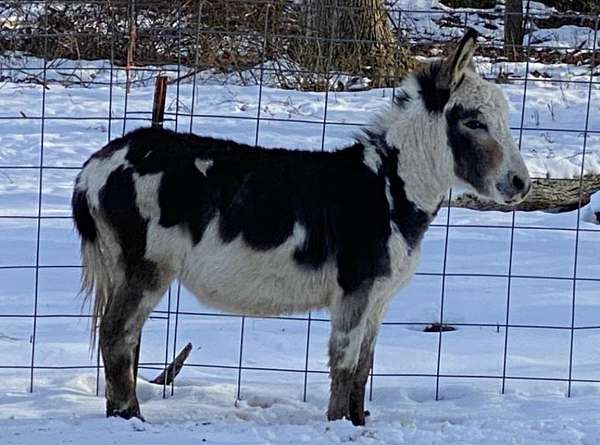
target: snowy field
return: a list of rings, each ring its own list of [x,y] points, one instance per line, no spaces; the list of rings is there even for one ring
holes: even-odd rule
[[[112,71],[113,88],[108,87],[111,75],[105,62],[87,62],[77,68],[65,62],[50,64],[46,87],[21,81],[44,68],[41,60],[16,56],[2,59],[1,75],[13,80],[0,82],[0,440],[1,444],[108,443],[319,444],[354,442],[369,444],[496,444],[501,445],[600,444],[600,363],[600,227],[578,219],[578,212],[561,214],[476,212],[460,209],[442,210],[425,238],[421,265],[413,282],[394,299],[378,340],[369,407],[372,414],[365,427],[354,428],[347,422],[327,423],[325,417],[328,389],[326,347],[328,330],[327,313],[300,314],[289,319],[245,319],[243,349],[240,353],[241,318],[202,307],[183,289],[179,299],[175,284],[145,327],[138,394],[147,423],[104,418],[103,381],[96,378],[96,357],[89,358],[87,318],[80,316],[78,242],[68,215],[72,182],[82,162],[111,138],[148,123],[154,86],[140,81],[128,97],[126,126],[122,125],[125,108],[124,72]],[[377,111],[391,103],[392,89],[355,92],[310,93],[232,84],[217,76],[200,75],[199,79],[168,87],[166,127],[250,143],[276,147],[328,149],[344,146]],[[479,71],[493,77],[501,69],[517,80],[501,85],[510,103],[510,122],[534,177],[577,177],[582,173],[600,173],[600,85],[596,75],[591,91],[591,111],[587,117],[590,67],[530,64],[525,107],[523,111],[525,64],[492,64],[480,58]],[[147,383],[190,340],[195,347],[172,392]],[[441,319],[458,330],[442,334],[422,332],[425,325]],[[29,394],[30,367],[34,350],[33,394]],[[38,316],[35,327],[35,350],[32,344],[34,306]],[[240,401],[235,404],[241,363]],[[138,72],[138,79],[151,78],[156,73]],[[552,77],[541,82],[535,71]],[[78,86],[74,79],[97,83]],[[573,380],[568,399],[568,378]],[[435,402],[437,382],[440,400]]]

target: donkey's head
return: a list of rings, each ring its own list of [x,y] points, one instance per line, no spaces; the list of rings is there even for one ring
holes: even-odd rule
[[[474,30],[468,30],[456,48],[447,58],[431,64],[416,76],[424,105],[431,113],[441,113],[447,124],[448,147],[452,154],[454,165],[455,185],[464,186],[482,196],[503,204],[514,204],[523,200],[532,187],[527,169],[509,130],[507,115],[508,105],[500,89],[495,85],[482,79],[475,71],[473,57],[477,34]]]

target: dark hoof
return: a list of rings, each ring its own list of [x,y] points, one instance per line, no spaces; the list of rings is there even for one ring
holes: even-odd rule
[[[364,426],[365,424],[365,419],[370,416],[370,411],[366,410],[360,414],[353,416],[352,415],[352,414],[348,416],[349,420],[351,420],[354,426]]]
[[[117,409],[110,405],[112,404],[107,403],[106,416],[109,417],[120,417],[127,420],[134,418],[137,418],[144,422],[146,420],[141,416],[139,407],[137,403],[133,406],[125,409]]]
[[[330,421],[334,421],[347,418],[348,417],[343,414],[339,413],[332,413],[328,412],[327,415],[327,420]]]
[[[369,411],[365,410],[362,414],[354,417],[350,414],[343,415],[337,414],[330,414],[328,411],[327,417],[329,421],[333,421],[343,419],[350,420],[354,426],[365,426],[365,418],[371,415]]]

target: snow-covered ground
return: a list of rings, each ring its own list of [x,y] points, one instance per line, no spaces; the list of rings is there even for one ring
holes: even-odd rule
[[[600,262],[600,228],[578,218],[578,212],[556,215],[524,213],[511,214],[454,209],[441,211],[425,240],[419,274],[394,300],[379,339],[372,383],[371,417],[364,428],[324,421],[328,386],[326,350],[328,326],[326,313],[313,313],[306,361],[308,323],[301,314],[297,319],[245,319],[243,352],[240,359],[241,317],[215,315],[183,291],[178,306],[176,285],[145,327],[138,392],[147,423],[103,418],[102,379],[96,382],[96,359],[89,356],[87,319],[80,317],[78,245],[69,217],[69,197],[76,170],[91,153],[122,132],[125,97],[122,71],[113,71],[117,87],[63,85],[64,72],[74,72],[63,64],[48,72],[47,90],[40,85],[6,81],[0,85],[0,436],[2,444],[77,443],[200,443],[335,443],[346,442],[400,444],[599,444],[600,385],[589,381],[600,381]],[[178,90],[170,85],[167,99],[168,127],[255,144],[257,115],[260,111],[258,142],[263,145],[318,149],[333,149],[350,141],[360,125],[389,103],[393,90],[353,92],[312,93],[227,84],[217,77],[206,77],[193,88],[190,77]],[[585,173],[600,173],[600,84],[593,85],[588,129],[595,131],[584,136],[589,84],[555,83],[559,80],[589,80],[589,67],[530,65],[530,72],[540,71],[553,77],[543,82],[528,80],[521,148],[534,176],[575,177],[580,174],[586,138]],[[195,347],[176,385],[174,396],[163,399],[163,389],[146,382],[189,340]],[[153,86],[135,86],[127,100],[126,130],[148,124]],[[502,86],[510,103],[510,122],[519,138],[524,86],[522,79]],[[101,62],[87,63],[76,75],[96,82],[111,80]],[[443,286],[443,321],[458,328],[442,335],[422,332],[424,324],[440,321]],[[34,394],[29,390],[34,305],[39,316],[36,323]],[[38,197],[41,188],[38,300],[35,305]],[[502,69],[522,78],[523,64],[505,64]],[[244,368],[241,374],[241,401],[235,406],[239,362]],[[10,64],[33,68],[39,60],[14,60]],[[479,69],[485,74],[500,69],[482,60]],[[434,401],[439,354],[439,401]],[[566,398],[569,376],[573,379],[571,398]],[[506,394],[499,395],[505,373]],[[322,125],[326,102],[328,125]],[[306,370],[306,402],[302,402]],[[15,72],[3,70],[1,74],[14,77]]]
[[[102,418],[98,413],[103,409],[102,399],[91,397],[84,378],[73,378],[58,389],[53,385],[32,396],[13,392],[0,397],[1,412],[15,413],[16,418],[0,420],[0,437],[5,445],[74,444],[112,444],[137,443],[150,445],[179,444],[246,444],[250,445],[279,444],[328,444],[351,443],[369,444],[444,445],[597,445],[599,438],[598,412],[600,395],[596,388],[586,387],[570,400],[558,392],[534,395],[520,390],[501,396],[467,382],[444,391],[444,400],[435,402],[415,385],[401,389],[398,384],[385,387],[371,406],[372,416],[365,427],[355,428],[348,422],[327,423],[323,420],[325,385],[321,387],[323,396],[305,403],[289,396],[275,396],[286,391],[270,386],[266,396],[264,390],[255,392],[238,406],[234,408],[227,386],[195,383],[183,386],[178,397],[162,400],[158,390],[147,385],[138,385],[148,419],[147,423]]]

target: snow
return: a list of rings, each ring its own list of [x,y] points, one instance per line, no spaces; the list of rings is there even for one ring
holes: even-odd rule
[[[584,221],[595,224],[600,224],[600,217],[597,215],[600,215],[600,193],[596,192],[591,196],[590,203],[581,209],[581,219]]]
[[[600,430],[597,423],[598,391],[587,387],[585,393],[568,399],[557,393],[532,397],[520,391],[501,396],[466,385],[458,385],[444,393],[445,398],[438,402],[422,399],[430,396],[415,390],[395,391],[372,405],[375,418],[370,419],[366,427],[355,428],[348,422],[341,421],[330,423],[323,421],[322,403],[305,403],[285,398],[255,396],[234,407],[219,387],[184,387],[186,395],[162,401],[157,390],[143,386],[141,390],[151,399],[144,404],[148,417],[156,420],[145,423],[102,418],[97,414],[102,408],[101,399],[87,396],[81,380],[71,379],[63,394],[52,397],[8,395],[0,399],[12,413],[22,407],[34,411],[29,418],[0,420],[3,443],[25,445],[44,443],[87,443],[100,444],[127,443],[162,444],[166,443],[191,444],[228,444],[235,443],[254,444],[307,443],[334,444],[355,442],[366,444],[445,444],[456,445],[485,443],[494,445],[521,444],[533,445],[572,444],[592,445],[597,443]],[[48,414],[42,420],[34,413],[36,409]],[[27,399],[33,403],[25,404],[22,399]]]
[[[1,60],[0,109],[0,438],[3,444],[80,443],[229,443],[268,444],[353,442],[373,444],[599,444],[598,414],[600,407],[600,301],[597,297],[600,284],[600,230],[588,216],[600,208],[596,194],[578,224],[576,211],[564,214],[476,212],[460,209],[442,210],[425,238],[421,265],[413,282],[394,299],[379,338],[372,381],[371,415],[365,427],[354,428],[347,422],[325,422],[328,387],[326,347],[328,330],[327,312],[311,313],[309,343],[306,313],[285,319],[245,318],[244,347],[240,358],[241,318],[200,306],[187,292],[174,286],[145,326],[138,393],[147,422],[104,419],[103,379],[96,380],[96,357],[89,358],[88,320],[80,315],[78,242],[70,220],[69,200],[74,176],[87,156],[123,131],[125,94],[123,70],[113,69],[114,88],[107,87],[111,74],[106,61],[76,63],[54,60],[47,72],[47,88],[22,81],[44,68],[39,59],[15,55]],[[227,77],[201,72],[194,89],[191,77],[181,84],[177,101],[175,84],[168,88],[166,126],[254,144],[257,132],[256,115],[262,115],[257,139],[262,146],[319,149],[333,149],[348,143],[361,125],[391,101],[392,90],[313,93],[277,89],[269,79],[263,87],[231,84]],[[583,173],[600,173],[600,115],[595,111],[600,92],[599,83],[589,86],[590,67],[530,64],[522,135],[520,128],[525,64],[514,63],[494,64],[479,58],[479,71],[492,77],[500,71],[512,73],[512,83],[500,84],[510,103],[510,121],[529,168],[535,176],[576,177]],[[139,70],[128,102],[126,130],[149,124],[154,72]],[[188,340],[195,347],[173,391],[148,383]],[[34,392],[29,394],[33,305],[39,314],[36,325]],[[458,330],[442,334],[422,332],[424,326],[441,319]],[[38,196],[41,187],[38,299],[35,306]],[[236,404],[238,364],[242,363],[240,401]],[[43,171],[40,179],[40,144],[43,140]],[[41,127],[42,99],[45,103],[43,136]],[[434,400],[439,370],[439,401]],[[534,71],[551,77],[540,82]],[[589,94],[593,110],[586,119]],[[583,83],[557,83],[561,80],[575,80]],[[326,101],[328,124],[323,126]]]

